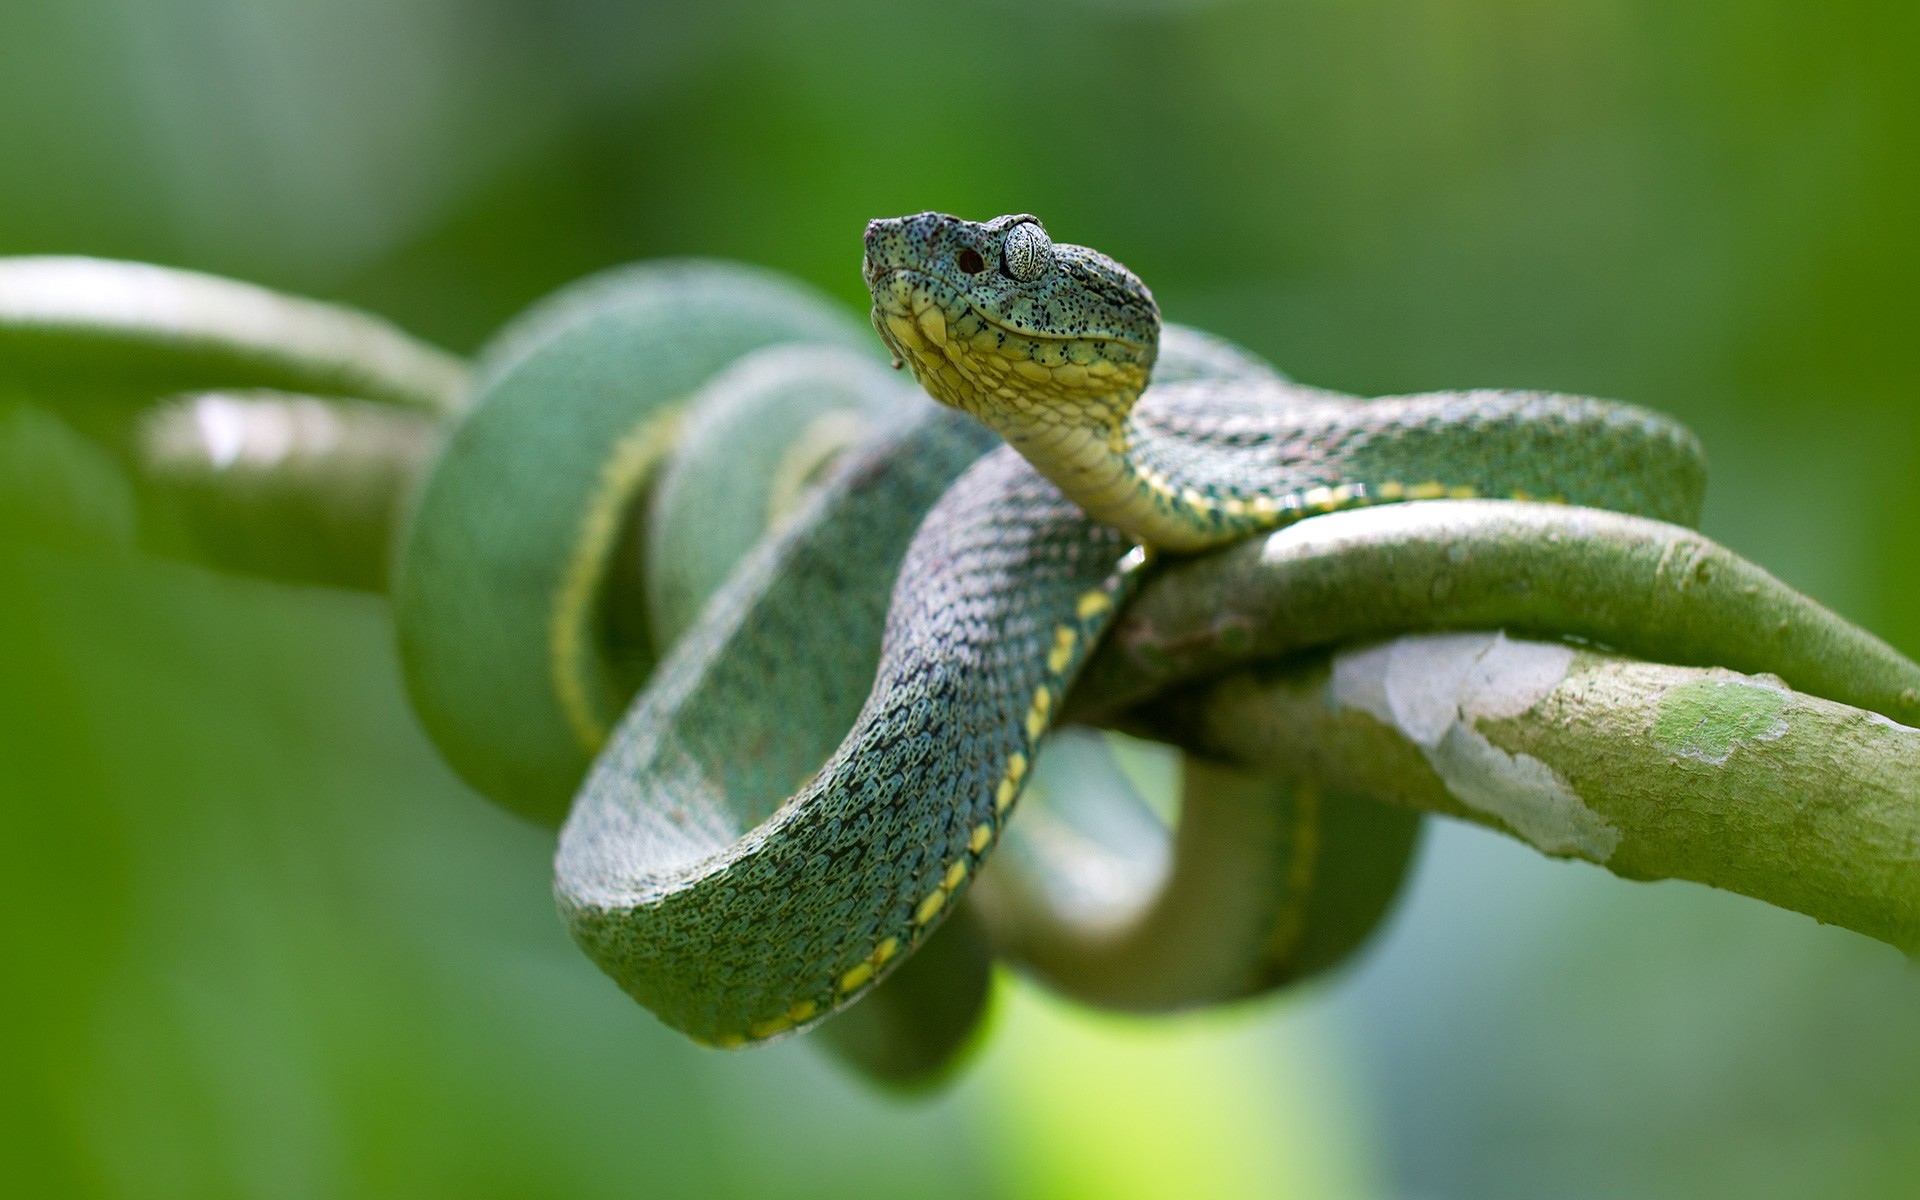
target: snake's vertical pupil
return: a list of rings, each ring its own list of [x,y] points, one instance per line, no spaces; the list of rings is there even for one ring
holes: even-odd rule
[[[960,270],[970,275],[979,273],[984,270],[986,265],[983,256],[972,248],[965,248],[958,253],[956,261]]]

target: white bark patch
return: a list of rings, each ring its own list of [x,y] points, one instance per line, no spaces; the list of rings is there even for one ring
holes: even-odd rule
[[[1551,854],[1576,854],[1604,864],[1621,841],[1619,831],[1586,804],[1549,765],[1526,754],[1511,754],[1492,744],[1476,727],[1477,720],[1513,717],[1530,710],[1557,687],[1572,666],[1573,650],[1557,644],[1508,640],[1500,632],[1408,636],[1378,645],[1336,654],[1329,695],[1334,706],[1366,712],[1416,743],[1451,794],[1466,806],[1495,817],[1538,849]]]

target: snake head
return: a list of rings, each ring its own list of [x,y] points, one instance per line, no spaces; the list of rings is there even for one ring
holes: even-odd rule
[[[1157,353],[1161,317],[1149,289],[1124,266],[1088,247],[1053,243],[1036,217],[1020,213],[980,223],[929,211],[911,216],[871,221],[866,228],[863,273],[873,299],[872,320],[882,339],[936,400],[969,412],[1002,431],[1085,422],[1106,426],[1123,417],[1145,386]]]

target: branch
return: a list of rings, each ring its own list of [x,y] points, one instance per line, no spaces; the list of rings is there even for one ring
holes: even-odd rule
[[[1920,724],[1920,665],[1711,539],[1681,526],[1607,511],[1539,503],[1434,500],[1327,514],[1210,554],[1177,561],[1154,577],[1124,612],[1068,698],[1067,719],[1108,720],[1176,684],[1291,655],[1418,631],[1495,629],[1596,643],[1648,660],[1776,674],[1795,688]]]
[[[136,420],[135,468],[160,533],[176,532],[195,557],[225,569],[288,581],[385,590],[403,501],[428,463],[440,435],[440,423],[422,412],[362,400],[332,399],[257,390],[178,395],[146,409]]]
[[[1292,771],[1334,787],[1474,821],[1514,835],[1550,855],[1587,858],[1628,879],[1694,879],[1870,935],[1912,953],[1920,949],[1920,732],[1875,713],[1790,690],[1773,677],[1649,663],[1490,633],[1411,635],[1286,669],[1250,668],[1157,708],[1156,734],[1250,766]]]
[[[0,257],[0,382],[22,382],[49,396],[128,393],[136,401],[207,387],[268,388],[393,403],[440,415],[453,415],[466,402],[468,366],[453,355],[412,338],[384,319],[352,309],[287,295],[230,279],[145,264],[76,257]]]

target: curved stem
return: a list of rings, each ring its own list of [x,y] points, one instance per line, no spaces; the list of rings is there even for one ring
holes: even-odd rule
[[[404,503],[437,446],[441,424],[423,413],[370,402],[253,390],[199,393],[175,397],[142,413],[137,422],[136,464],[163,545],[173,533],[195,557],[224,569],[276,579],[385,591],[396,528]]]
[[[144,402],[169,393],[211,387],[257,387],[379,401],[451,416],[465,402],[470,376],[463,360],[408,335],[381,317],[218,277],[139,263],[71,257],[0,258],[0,384],[19,383],[47,395],[127,395]]]
[[[1920,665],[1756,566],[1688,528],[1613,512],[1538,503],[1434,500],[1321,515],[1206,556],[1177,561],[1151,579],[1119,619],[1068,699],[1067,719],[1108,719],[1174,685],[1237,669],[1241,665],[1419,630],[1493,628],[1600,643],[1644,659],[1778,674],[1795,688],[1920,723]]]
[[[1251,669],[1155,705],[1149,717],[1157,735],[1249,765],[1295,771],[1320,783],[1475,821],[1517,836],[1550,855],[1587,858],[1628,879],[1689,879],[1754,897],[1882,940],[1911,953],[1920,951],[1920,731],[1868,711],[1793,691],[1773,677],[1651,663],[1485,633],[1411,636],[1280,669]]]

